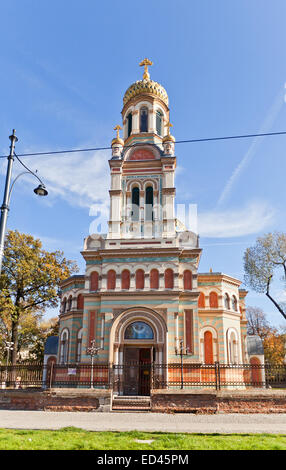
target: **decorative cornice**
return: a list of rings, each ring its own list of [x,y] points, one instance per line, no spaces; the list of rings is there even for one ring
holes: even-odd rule
[[[176,188],[162,188],[162,194],[165,195],[175,195],[176,193]]]
[[[109,190],[110,197],[111,196],[120,196],[122,194],[122,190],[118,190],[114,189],[113,190]]]

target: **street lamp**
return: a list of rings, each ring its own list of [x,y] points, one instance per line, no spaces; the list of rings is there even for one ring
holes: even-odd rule
[[[93,388],[93,383],[94,373],[93,368],[94,370],[94,356],[97,356],[99,351],[103,349],[103,348],[95,346],[95,340],[93,340],[91,341],[91,345],[88,349],[87,347],[87,354],[91,356],[91,383],[90,387]]]
[[[9,136],[11,142],[10,149],[10,153],[7,158],[8,160],[4,192],[3,203],[1,207],[0,234],[0,274],[1,274],[4,249],[5,234],[10,201],[11,193],[15,183],[21,175],[28,173],[32,175],[37,178],[40,183],[37,188],[34,189],[35,194],[42,196],[46,196],[48,193],[41,179],[24,164],[15,153],[15,144],[18,140],[15,133],[15,129],[13,129],[13,134]],[[12,173],[12,169],[14,158],[15,156],[19,162],[24,167],[26,171],[19,174],[11,184]]]

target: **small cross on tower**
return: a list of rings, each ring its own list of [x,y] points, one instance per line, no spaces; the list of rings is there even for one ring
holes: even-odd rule
[[[114,130],[118,131],[117,132],[117,134],[116,138],[119,139],[120,138],[119,133],[120,130],[122,130],[122,127],[120,125],[116,125],[114,128]]]
[[[149,80],[150,79],[150,75],[148,71],[148,66],[152,66],[153,64],[153,62],[146,58],[145,59],[141,61],[139,65],[142,66],[144,66],[144,70],[143,79]]]
[[[166,122],[167,132],[168,137],[170,134],[170,128],[174,126],[170,123],[170,122],[169,120],[167,124]]]

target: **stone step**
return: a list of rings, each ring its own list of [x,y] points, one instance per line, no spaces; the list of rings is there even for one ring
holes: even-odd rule
[[[150,396],[113,396],[113,401],[122,401],[126,402],[131,401],[150,402]]]
[[[148,396],[115,396],[114,398],[113,396],[112,410],[117,411],[149,411],[150,409],[150,397]]]

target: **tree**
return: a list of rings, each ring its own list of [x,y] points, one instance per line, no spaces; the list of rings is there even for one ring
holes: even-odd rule
[[[266,317],[265,312],[261,309],[257,307],[250,307],[252,306],[246,308],[247,330],[247,334],[252,335],[257,335],[264,339],[267,335],[271,329],[271,327]]]
[[[255,246],[246,249],[244,254],[245,284],[257,292],[266,294],[266,295],[275,306],[284,318],[286,320],[285,306],[274,299],[270,292],[270,286],[273,281],[273,277],[276,270],[282,269],[282,279],[285,289],[286,277],[286,234],[277,232],[273,233],[269,233],[261,237],[257,238]]]
[[[59,318],[49,318],[51,319],[37,321],[36,326],[33,332],[33,336],[29,337],[28,335],[29,341],[26,345],[28,352],[29,356],[28,357],[29,360],[34,360],[38,362],[42,362],[44,358],[44,350],[46,339],[50,336],[58,335],[59,331]],[[31,332],[28,330],[28,334]],[[19,352],[21,355],[21,350]]]
[[[42,314],[48,308],[57,306],[59,295],[58,287],[60,282],[78,270],[75,262],[66,259],[61,251],[50,252],[43,250],[41,241],[30,235],[23,234],[16,231],[9,231],[5,239],[4,254],[2,272],[0,279],[0,316],[7,329],[11,331],[11,335],[10,339],[14,344],[14,348],[12,352],[12,364],[16,364],[17,358],[20,323],[24,318],[28,319],[29,315],[38,314]]]
[[[264,351],[265,361],[271,364],[283,364],[284,362],[286,350],[286,342],[285,327],[276,328],[271,325],[267,319],[265,312],[261,309],[257,307],[249,307],[246,309],[247,327],[247,333],[250,335],[258,335],[262,339]]]
[[[285,335],[281,334],[274,328],[264,339],[263,343],[265,359],[266,362],[275,365],[280,365],[284,364],[286,350],[285,347]]]

